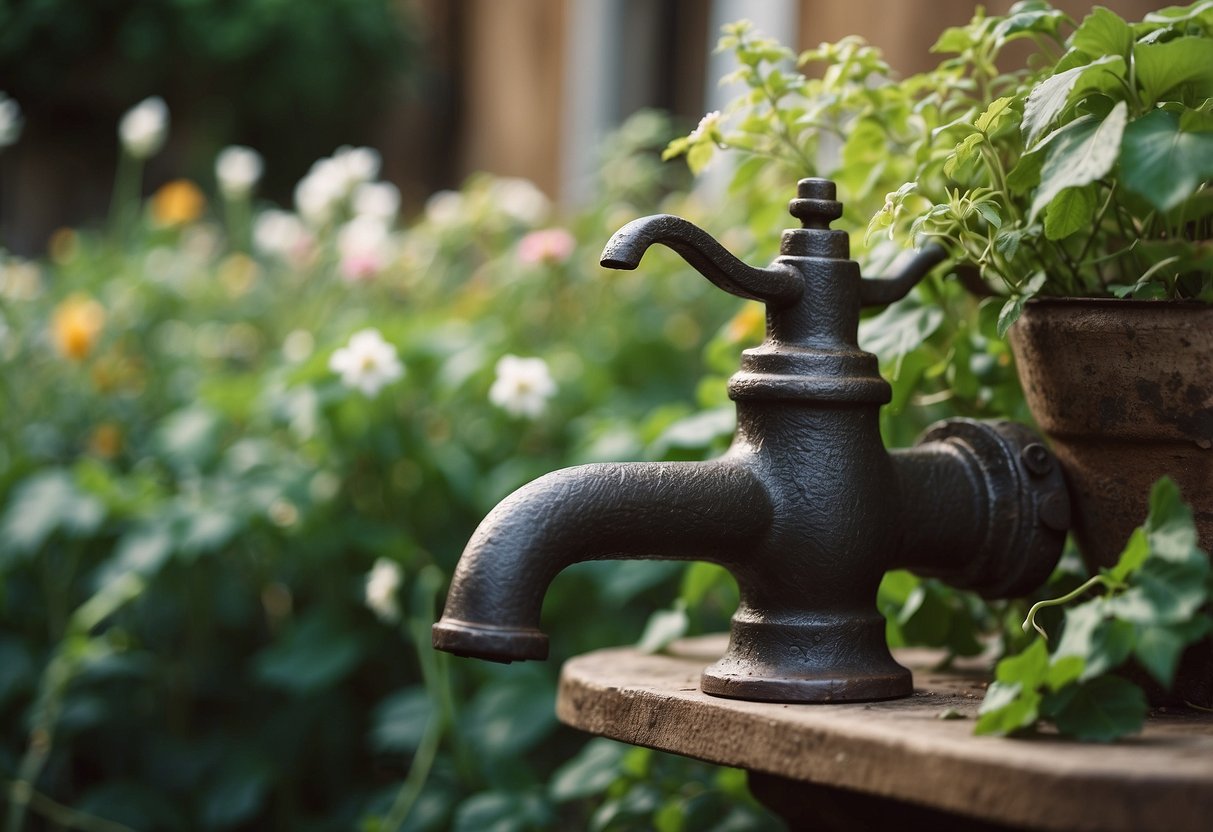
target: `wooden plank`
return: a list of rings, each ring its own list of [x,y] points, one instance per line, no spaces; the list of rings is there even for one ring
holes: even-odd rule
[[[675,643],[668,655],[646,655],[633,648],[604,649],[568,661],[562,671],[556,714],[566,724],[599,735],[713,762],[891,798],[1002,824],[1054,830],[1208,830],[1213,816],[1213,714],[1154,713],[1142,734],[1108,745],[1082,744],[1047,735],[1029,740],[976,737],[971,732],[985,686],[985,677],[976,670],[936,672],[929,669],[941,656],[931,651],[899,651],[896,657],[914,671],[916,687],[912,698],[879,703],[792,705],[729,700],[705,695],[697,688],[701,670],[724,652],[725,636],[711,636]],[[951,709],[966,718],[945,720],[939,716]]]

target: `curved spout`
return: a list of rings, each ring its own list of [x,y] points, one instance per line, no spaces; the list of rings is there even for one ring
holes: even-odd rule
[[[550,581],[565,567],[585,560],[628,559],[730,560],[750,549],[772,522],[772,507],[766,490],[749,470],[725,460],[700,463],[593,464],[561,470],[540,478],[507,497],[482,522],[465,549],[452,581],[442,619],[432,627],[434,647],[460,655],[503,661],[547,658],[548,638],[538,629],[542,602]]]
[[[736,258],[705,231],[687,220],[671,215],[654,215],[635,220],[620,228],[607,243],[601,257],[601,266],[612,269],[635,270],[645,252],[652,244],[661,243],[672,249],[710,281],[722,289],[737,296],[778,305],[789,305],[799,300],[804,290],[803,279],[795,268],[778,264],[768,269],[756,269]]]

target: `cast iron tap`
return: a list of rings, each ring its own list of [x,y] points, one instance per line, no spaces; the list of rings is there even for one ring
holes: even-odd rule
[[[539,629],[541,604],[551,579],[567,565],[585,560],[646,558],[713,561],[726,567],[738,581],[741,601],[732,621],[728,652],[701,676],[704,692],[727,697],[781,701],[847,701],[892,698],[912,693],[911,674],[892,659],[874,598],[884,571],[904,567],[995,598],[1024,595],[1044,581],[1059,557],[1069,520],[1068,496],[1057,464],[1037,436],[1016,423],[951,420],[931,426],[912,449],[887,452],[878,433],[878,409],[892,397],[874,356],[858,348],[857,329],[861,307],[899,300],[945,256],[938,247],[927,247],[893,280],[862,279],[845,233],[828,227],[843,211],[829,180],[804,179],[789,209],[804,227],[783,232],[780,256],[765,270],[747,266],[691,222],[665,214],[638,219],[616,232],[603,251],[603,266],[634,270],[648,246],[663,243],[724,291],[767,304],[766,341],[745,353],[727,388],[738,409],[735,442],[719,460],[695,463],[592,464],[557,471],[522,487],[499,504],[478,527],[458,563],[442,618],[433,628],[433,646],[456,654],[500,661],[547,658],[547,637]]]

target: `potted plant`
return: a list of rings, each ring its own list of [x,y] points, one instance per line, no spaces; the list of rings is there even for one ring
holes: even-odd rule
[[[735,53],[746,89],[725,112],[709,114],[694,132],[669,146],[668,155],[685,154],[693,170],[709,163],[720,147],[751,154],[736,170],[735,194],[752,193],[754,177],[827,176],[837,180],[852,230],[872,218],[857,253],[869,274],[885,259],[883,250],[934,239],[952,253],[960,281],[927,281],[921,293],[865,322],[868,348],[879,353],[894,384],[893,416],[907,399],[945,405],[967,416],[1016,415],[1020,392],[1007,393],[1008,332],[1028,405],[1065,464],[1077,505],[1077,536],[1090,568],[1120,575],[1127,567],[1114,565],[1146,513],[1151,484],[1169,473],[1189,501],[1206,550],[1213,539],[1213,398],[1205,382],[1213,352],[1213,193],[1206,182],[1213,176],[1213,1],[1160,10],[1133,24],[1100,7],[1078,22],[1039,0],[1018,3],[1004,16],[977,14],[968,26],[946,29],[933,49],[948,56],[934,71],[898,79],[873,48],[852,37],[796,56],[742,24],[727,28],[720,46]],[[1208,706],[1213,653],[1202,660],[1189,652],[1177,696]],[[1000,68],[1005,45],[1028,40],[1034,47],[1028,60],[1010,72]],[[787,61],[825,64],[819,78],[786,71]],[[1087,671],[1108,644],[1101,634],[1088,644]],[[1124,590],[1124,583],[1112,582],[1106,606]],[[1131,654],[1124,639],[1117,644],[1118,663]],[[760,204],[754,230],[770,219]],[[914,620],[908,604],[894,623]],[[960,285],[985,299],[964,298]],[[1199,639],[1198,627],[1180,641]]]
[[[960,259],[977,265],[986,281],[1010,291],[997,323],[1001,334],[1009,332],[1027,402],[1065,466],[1075,500],[1075,534],[1091,566],[1110,567],[1143,517],[1150,485],[1168,473],[1195,504],[1197,524],[1206,547],[1213,539],[1213,391],[1208,382],[1213,353],[1213,194],[1207,183],[1213,176],[1213,1],[1156,11],[1133,25],[1099,6],[1076,25],[1043,3],[1020,3],[1007,18],[946,31],[936,48],[966,54],[994,49],[1007,32],[1031,33],[1040,68],[990,79],[971,72],[983,108],[976,118],[962,118],[939,129],[952,148],[922,164],[913,183],[895,193],[874,225],[908,223],[909,234],[940,240]]]

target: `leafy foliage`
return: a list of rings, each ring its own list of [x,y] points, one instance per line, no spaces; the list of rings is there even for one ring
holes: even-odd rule
[[[560,576],[547,604],[554,662],[505,668],[435,654],[428,642],[446,582],[475,524],[510,490],[554,468],[593,460],[699,454],[697,434],[673,427],[694,414],[705,344],[735,311],[733,300],[679,272],[679,261],[652,257],[643,275],[604,274],[596,265],[600,246],[623,220],[665,208],[694,216],[694,204],[668,194],[682,173],[654,175],[655,151],[670,136],[666,119],[649,112],[612,142],[613,165],[600,202],[562,219],[529,183],[480,176],[434,200],[423,215],[387,232],[390,254],[370,275],[345,269],[344,234],[354,208],[346,203],[280,245],[261,232],[270,208],[166,218],[156,197],[107,232],[61,231],[44,262],[0,259],[0,768],[9,830],[35,827],[34,814],[134,829],[370,829],[711,828],[704,817],[759,829],[773,824],[733,773],[645,752],[582,783],[576,769],[546,786],[586,740],[555,723],[552,704],[560,658],[641,637],[646,613],[676,593],[682,571],[663,563],[591,563]],[[541,357],[556,389],[536,406],[514,413],[489,399],[502,355]],[[368,328],[383,335],[365,361],[396,353],[401,367],[363,384],[330,367],[331,356]]]
[[[1174,482],[1164,477],[1152,489],[1148,519],[1133,535],[1117,564],[1061,598],[1036,604],[1023,627],[1036,626],[1040,634],[1022,653],[1001,660],[982,706],[976,732],[983,734],[1010,734],[1035,729],[1041,722],[1052,723],[1060,733],[1086,740],[1108,741],[1140,729],[1146,713],[1146,697],[1138,686],[1114,673],[1132,658],[1162,686],[1170,687],[1183,649],[1213,631],[1213,619],[1207,608],[1213,589],[1208,555],[1199,548],[1190,508],[1182,502]],[[1104,587],[1104,594],[1066,610],[1062,635],[1050,655],[1043,631],[1033,620],[1038,609],[1075,599],[1097,585]]]

